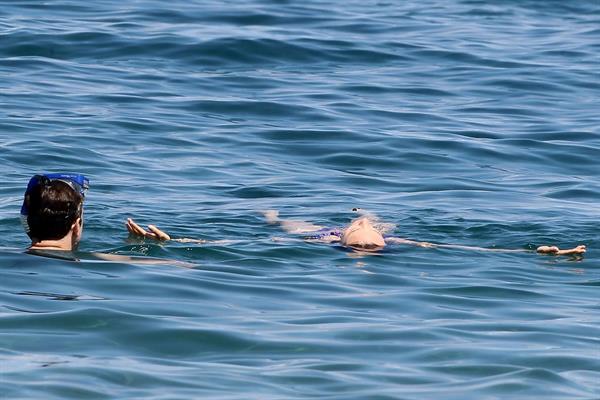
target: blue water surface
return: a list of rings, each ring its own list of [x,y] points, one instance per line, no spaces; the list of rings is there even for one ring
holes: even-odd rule
[[[597,1],[463,0],[300,2],[281,0],[219,1],[11,0],[0,6],[0,230],[0,397],[11,399],[309,399],[596,399],[600,397],[600,183],[600,5]],[[20,225],[19,210],[28,177],[42,171],[84,172],[92,180],[85,207],[85,232],[77,262],[23,254],[29,242]],[[357,254],[333,245],[307,243],[264,221],[262,210],[277,209],[282,217],[341,227],[356,216],[356,206],[393,225],[391,234],[408,239],[485,247],[530,250],[541,244],[588,245],[585,257],[544,257],[533,252],[499,253],[395,245],[376,255]],[[162,227],[174,237],[205,239],[208,243],[160,243],[127,237],[125,218]],[[95,260],[92,251],[172,260],[163,265]]]

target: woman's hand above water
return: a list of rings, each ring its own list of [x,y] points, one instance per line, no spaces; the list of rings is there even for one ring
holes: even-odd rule
[[[586,245],[579,245],[571,249],[562,250],[555,246],[540,246],[536,249],[538,253],[555,255],[580,255],[586,252]]]
[[[171,237],[166,233],[158,228],[154,225],[148,225],[148,231],[143,228],[130,218],[128,218],[126,222],[126,227],[130,234],[137,236],[149,238],[162,241],[171,240]]]

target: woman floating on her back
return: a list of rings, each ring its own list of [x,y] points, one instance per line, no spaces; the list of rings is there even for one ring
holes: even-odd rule
[[[278,224],[288,233],[304,235],[304,240],[312,242],[337,243],[356,250],[374,252],[382,249],[391,244],[405,244],[433,248],[449,248],[479,251],[502,252],[522,252],[528,250],[518,249],[500,249],[458,245],[432,243],[412,240],[391,236],[384,235],[383,229],[379,228],[368,216],[362,216],[354,220],[347,226],[343,228],[326,228],[301,221],[280,219],[278,211],[274,210],[268,210],[263,213],[268,224]],[[182,242],[206,243],[205,240],[183,238],[173,239],[166,233],[153,225],[149,225],[147,231],[129,218],[126,223],[126,227],[132,235],[150,238],[158,240],[171,240]],[[550,246],[544,245],[537,248],[537,253],[557,255],[580,255],[586,252],[586,245],[579,245],[570,249],[561,250],[556,246]]]

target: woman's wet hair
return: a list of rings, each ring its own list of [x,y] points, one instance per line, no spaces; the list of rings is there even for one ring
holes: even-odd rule
[[[39,240],[57,240],[61,239],[67,235],[75,221],[82,216],[83,196],[71,187],[68,183],[58,180],[51,180],[41,175],[38,180],[39,183],[26,192],[24,201],[28,210],[27,221],[29,228],[28,234],[32,239]]]

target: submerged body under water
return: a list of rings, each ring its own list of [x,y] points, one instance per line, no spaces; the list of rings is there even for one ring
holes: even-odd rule
[[[225,2],[80,2],[62,0],[48,3],[5,2],[0,10],[0,158],[4,171],[0,191],[0,393],[10,399],[350,398],[399,399],[445,398],[594,399],[600,396],[599,228],[600,92],[597,63],[600,8],[595,2],[437,0],[414,2],[351,1],[338,4],[275,1]],[[31,174],[43,172],[81,172],[91,179],[84,212],[84,237],[75,261],[25,254],[28,241],[18,221],[23,192]],[[359,207],[377,214],[390,235],[417,241],[524,250],[543,244],[589,247],[584,257],[551,257],[529,252],[504,253],[394,245],[372,255],[358,254],[335,244],[311,243],[266,223],[260,211],[274,208],[286,217],[331,227],[345,227]],[[128,216],[143,224],[155,223],[175,237],[197,238],[206,242],[160,242],[130,238],[123,224]],[[93,252],[142,258],[132,261],[97,260]],[[147,264],[148,259],[173,260],[163,264]]]

